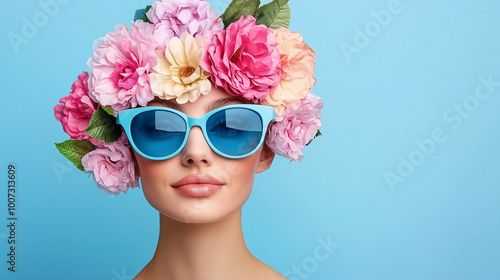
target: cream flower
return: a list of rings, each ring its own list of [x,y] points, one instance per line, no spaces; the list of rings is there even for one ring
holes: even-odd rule
[[[192,102],[196,101],[201,94],[206,95],[211,89],[211,84],[208,78],[209,74],[200,66],[204,51],[204,38],[200,35],[193,36],[185,31],[180,38],[176,37],[172,38],[167,44],[164,55],[158,57],[157,64],[150,75],[151,85],[152,90],[155,95],[163,99],[176,99],[176,103],[183,104],[189,101]]]

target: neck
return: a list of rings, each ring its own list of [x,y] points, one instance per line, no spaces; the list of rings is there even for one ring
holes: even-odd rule
[[[242,275],[248,275],[259,261],[249,252],[244,241],[241,224],[241,210],[218,222],[195,224],[183,223],[160,214],[160,234],[157,249],[153,258],[143,271],[151,279],[189,279],[193,280],[206,279],[243,279]]]

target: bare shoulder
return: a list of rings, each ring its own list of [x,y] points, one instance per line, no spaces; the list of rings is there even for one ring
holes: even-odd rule
[[[288,279],[275,270],[273,268],[259,260],[255,270],[253,272],[253,279],[278,280],[288,280]]]
[[[152,278],[148,277],[147,269],[145,269],[149,266],[147,266],[143,268],[138,275],[133,278],[132,280],[145,280],[150,279]]]
[[[132,279],[135,280],[141,280],[146,279],[146,278],[142,272],[142,270],[137,276]]]

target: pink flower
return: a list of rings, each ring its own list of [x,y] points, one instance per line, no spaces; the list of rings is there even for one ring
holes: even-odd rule
[[[303,40],[302,36],[298,33],[292,32],[286,28],[281,27],[273,31],[278,43],[277,47],[281,56],[281,68],[282,72],[280,82],[276,89],[264,98],[261,103],[267,105],[273,106],[276,110],[278,116],[282,115],[287,105],[304,97],[314,85],[316,81],[313,75],[316,56],[314,52]]]
[[[149,72],[156,64],[157,57],[155,51],[157,44],[153,34],[153,28],[151,24],[140,21],[131,24],[130,32],[125,25],[116,25],[114,33],[108,33],[104,39],[104,43],[95,50],[93,57],[90,58],[88,64],[91,71],[89,82],[89,88],[91,97],[102,105],[110,107],[116,112],[133,107],[145,105],[155,97],[150,89]]]
[[[255,25],[255,19],[251,16],[244,18],[243,15],[239,20],[229,25],[227,29],[217,32],[213,37],[211,41],[206,47],[206,52],[202,64],[203,68],[207,71],[211,73],[211,78],[217,87],[222,87],[228,92],[234,95],[239,95],[249,100],[256,102],[271,92],[280,81],[280,55],[277,46],[276,38],[273,34],[272,30],[263,25]]]
[[[198,34],[203,35],[207,35],[213,32],[223,29],[223,24],[217,12],[213,11],[207,2],[200,0],[161,0],[153,3],[147,14],[148,19],[154,24],[154,34],[159,43],[158,50],[163,51],[171,38],[180,36],[183,32],[187,32],[195,37]]]
[[[266,143],[271,150],[277,154],[298,162],[303,158],[303,154],[301,150],[313,139],[321,125],[321,109],[324,104],[320,102],[320,98],[314,95],[309,91],[305,98],[297,101],[287,106],[282,116],[278,116],[275,123],[268,129],[268,133]]]
[[[121,137],[120,139],[112,143],[107,143],[101,142],[101,145],[96,146],[96,149],[83,156],[81,163],[86,171],[92,172],[92,177],[101,189],[112,195],[118,195],[120,191],[127,193],[128,188],[134,188],[138,186],[138,181],[135,175],[134,163],[128,142],[125,137]]]
[[[69,96],[63,97],[58,101],[63,105],[56,105],[54,108],[54,115],[57,120],[61,122],[64,130],[72,139],[80,140],[81,139],[91,139],[91,137],[84,132],[87,128],[93,114],[98,108],[98,104],[93,101],[89,96],[87,83],[89,75],[87,72],[83,72],[78,76],[78,80],[73,83]]]

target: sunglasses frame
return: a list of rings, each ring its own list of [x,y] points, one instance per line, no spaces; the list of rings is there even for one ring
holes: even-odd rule
[[[192,127],[197,126],[201,128],[206,141],[212,150],[218,154],[226,158],[233,159],[245,158],[256,152],[262,144],[265,138],[270,123],[277,118],[273,107],[264,105],[248,104],[235,104],[217,108],[198,118],[189,117],[184,113],[174,109],[166,107],[158,107],[154,106],[148,107],[141,107],[125,110],[118,112],[116,123],[122,126],[131,145],[138,154],[145,158],[152,160],[163,160],[171,158],[177,155],[184,148],[190,133]],[[208,119],[214,114],[220,111],[230,109],[232,108],[242,108],[251,110],[257,113],[261,119],[262,127],[262,134],[258,145],[251,151],[245,154],[237,156],[228,155],[220,151],[213,145],[206,132],[206,124]],[[155,110],[172,112],[182,117],[187,125],[183,142],[176,151],[169,155],[161,157],[150,156],[143,153],[134,143],[131,132],[131,126],[133,118],[141,113]]]

